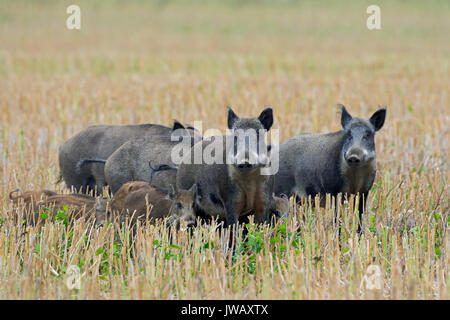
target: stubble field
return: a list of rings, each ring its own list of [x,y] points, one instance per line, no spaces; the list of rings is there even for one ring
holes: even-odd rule
[[[174,1],[167,4],[161,1],[136,2],[78,1],[82,15],[81,31],[69,31],[65,27],[67,1],[0,1],[0,299],[423,299],[450,299],[449,173],[448,169],[450,116],[449,97],[450,73],[450,4],[445,1],[380,1],[383,29],[370,32],[366,27],[368,1],[348,1],[344,7],[336,1],[239,2]],[[280,142],[302,132],[329,132],[341,129],[338,103],[344,104],[353,116],[368,117],[381,105],[388,106],[385,127],[376,136],[378,176],[370,194],[363,235],[356,235],[357,215],[350,210],[353,199],[338,209],[343,229],[340,239],[333,221],[334,208],[296,207],[291,199],[290,220],[274,227],[250,225],[248,240],[239,242],[234,256],[222,250],[219,234],[214,225],[198,226],[192,235],[180,230],[170,242],[164,225],[141,227],[133,240],[128,229],[110,225],[95,230],[92,223],[82,221],[66,226],[63,221],[46,221],[41,229],[23,225],[16,218],[22,208],[12,209],[8,195],[11,190],[49,189],[69,193],[63,184],[56,184],[59,173],[57,154],[59,145],[79,131],[93,124],[161,123],[169,126],[175,118],[184,123],[202,120],[204,128],[226,129],[226,106],[231,105],[239,116],[257,116],[266,104],[274,107],[275,127],[280,130]],[[81,272],[80,289],[68,289],[66,271],[71,266],[78,266]]]

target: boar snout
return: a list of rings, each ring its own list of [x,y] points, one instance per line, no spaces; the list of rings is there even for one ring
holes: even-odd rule
[[[181,218],[179,217],[175,218],[176,217],[169,219],[166,225],[167,228],[174,226],[176,230],[184,230],[194,228],[196,225],[196,221],[194,217],[186,218]]]
[[[187,228],[191,228],[196,226],[196,221],[195,216],[191,215],[183,219],[184,222]]]
[[[246,156],[247,157],[236,157],[234,163],[233,163],[236,168],[240,171],[246,172],[247,171],[251,171],[260,167],[268,165],[269,159],[265,154],[255,154],[250,157]]]
[[[364,162],[365,154],[364,150],[360,148],[351,148],[346,154],[345,159],[348,165],[353,166],[358,166],[362,164]]]

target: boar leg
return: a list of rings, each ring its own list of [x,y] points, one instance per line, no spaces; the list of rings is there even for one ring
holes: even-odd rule
[[[229,228],[231,227],[230,234],[229,243],[229,247],[234,249],[236,245],[236,237],[238,225],[238,221],[241,210],[242,211],[246,201],[242,201],[242,199],[236,199],[239,198],[243,198],[242,197],[235,197],[229,200],[225,203],[226,217],[226,227]]]
[[[358,207],[359,216],[358,229],[357,228],[358,235],[361,235],[362,231],[363,223],[363,213],[364,213],[367,206],[367,201],[369,192],[362,192],[364,193],[360,193],[360,197]]]
[[[266,197],[265,198],[265,193],[270,194],[265,189],[260,187],[260,190],[255,194],[254,203],[253,201],[254,212],[255,222],[259,224],[260,223],[264,223],[269,221],[270,215],[270,204]]]

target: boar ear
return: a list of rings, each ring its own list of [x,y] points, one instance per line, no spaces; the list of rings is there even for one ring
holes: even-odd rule
[[[348,123],[352,120],[352,116],[348,113],[344,105],[340,104],[338,105],[340,106],[342,111],[341,120],[341,124],[344,129]]]
[[[133,184],[128,184],[126,190],[126,192],[127,194],[131,192],[132,190],[133,192]]]
[[[269,107],[263,110],[258,118],[261,123],[262,123],[264,128],[268,131],[271,127],[273,123],[273,111],[271,107]]]
[[[385,108],[381,108],[375,112],[369,120],[372,125],[374,126],[375,130],[376,131],[380,130],[383,126],[385,121],[386,114],[386,110]]]
[[[22,191],[18,188],[14,190],[9,193],[9,198],[12,200],[14,200],[18,198],[19,196],[20,195],[14,196],[12,195],[15,193],[22,193]]]
[[[169,200],[174,200],[175,196],[175,190],[173,185],[171,183],[169,187],[168,196]]]
[[[195,197],[196,196],[198,189],[197,184],[194,184],[189,190],[192,194],[195,199]]]
[[[187,125],[186,129],[191,130],[198,133],[199,131],[194,127],[190,125]]]
[[[232,107],[228,106],[228,128],[231,129],[233,128],[235,121],[239,119],[239,118],[234,112],[231,108]]]
[[[185,129],[185,128],[179,121],[175,120],[174,121],[172,131],[174,131],[178,129]]]

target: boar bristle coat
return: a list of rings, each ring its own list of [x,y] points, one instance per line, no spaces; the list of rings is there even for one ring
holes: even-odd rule
[[[30,204],[34,202],[36,202],[42,199],[50,196],[57,195],[57,193],[53,191],[44,189],[42,190],[33,191],[31,190],[20,193],[20,189],[16,189],[16,190],[11,191],[9,195],[10,200],[15,204],[17,204],[21,201],[23,201],[25,205],[26,204]]]
[[[44,213],[48,216],[47,219],[53,219],[59,210],[65,209],[66,205],[68,209],[65,213],[71,222],[83,217],[87,221],[95,216],[97,202],[101,202],[102,206],[106,206],[106,199],[101,199],[97,200],[93,197],[83,194],[57,194],[56,192],[48,190],[39,190],[37,191],[27,191],[20,195],[15,197],[10,195],[12,201],[15,206],[20,205],[20,202],[23,201],[25,212],[28,215],[24,217],[27,223],[35,225],[43,221]]]
[[[376,173],[375,140],[375,132],[381,129],[384,123],[386,111],[383,107],[375,112],[370,119],[353,118],[343,106],[341,106],[342,113],[341,117],[342,131],[324,134],[303,134],[295,136],[279,145],[279,170],[276,174],[274,191],[276,195],[285,194],[290,196],[296,193],[301,197],[320,195],[322,207],[324,205],[325,195],[330,194],[335,197],[340,193],[345,195],[360,194],[359,208],[360,222],[357,230],[361,231],[362,216],[367,200],[368,195],[374,181]]]
[[[116,193],[111,201],[111,210],[114,218],[118,215],[122,223],[128,219],[131,225],[135,225],[136,221],[145,221],[147,218],[152,224],[158,219],[168,218],[169,225],[175,224],[176,228],[180,226],[180,223],[184,223],[189,226],[194,225],[196,217],[193,209],[194,201],[197,190],[195,185],[189,190],[175,190],[171,184],[168,191],[152,186],[148,183],[139,181],[134,181],[123,184]]]
[[[105,160],[115,151],[126,142],[132,139],[145,136],[170,136],[173,131],[185,127],[175,119],[173,127],[154,124],[124,125],[96,125],[88,127],[67,140],[64,144],[60,146],[58,156],[61,176],[68,188],[74,187],[78,191],[86,192],[87,189],[100,191],[103,187],[107,185],[104,174]],[[91,161],[79,162],[84,159],[95,159],[100,161]]]
[[[191,149],[191,153],[187,155],[179,166],[177,177],[177,187],[183,189],[189,189],[194,183],[199,187],[195,205],[196,214],[202,217],[212,216],[225,220],[227,226],[233,225],[243,216],[250,212],[254,213],[256,223],[264,222],[269,220],[269,205],[272,193],[272,185],[269,177],[261,174],[261,165],[257,164],[252,167],[242,162],[230,164],[226,162],[227,155],[231,152],[235,155],[233,148],[235,147],[233,143],[226,144],[227,139],[233,140],[233,136],[218,136],[200,142]],[[272,108],[266,108],[258,118],[240,118],[228,107],[228,128],[232,130],[248,129],[268,131],[272,125],[273,121]],[[203,152],[210,144],[215,142],[216,138],[223,146],[222,163],[203,164],[194,164],[193,154],[198,146]]]

